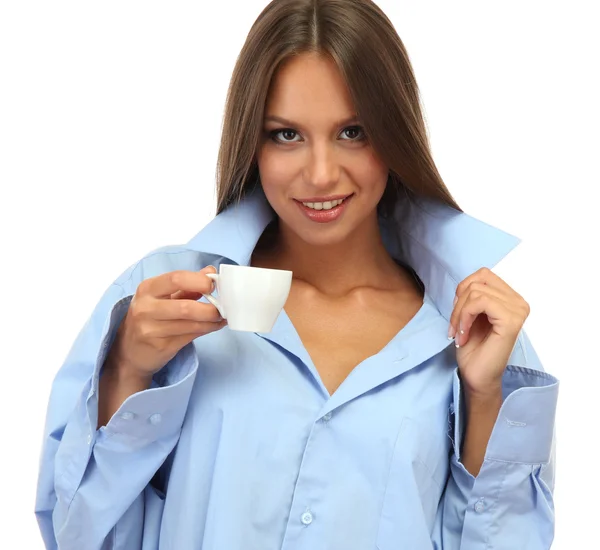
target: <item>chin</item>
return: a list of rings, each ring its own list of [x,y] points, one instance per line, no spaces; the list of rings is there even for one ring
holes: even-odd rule
[[[323,228],[317,227],[311,230],[304,228],[290,227],[294,234],[298,236],[302,241],[312,246],[319,247],[332,247],[343,244],[347,239],[351,231],[345,230],[338,228],[331,230],[323,230]]]

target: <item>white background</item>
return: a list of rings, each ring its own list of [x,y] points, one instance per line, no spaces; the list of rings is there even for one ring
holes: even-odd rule
[[[32,511],[46,403],[52,381],[76,335],[107,286],[128,266],[159,246],[185,242],[212,218],[215,206],[214,175],[224,99],[233,64],[251,25],[267,2],[263,0],[225,0],[217,2],[28,2],[3,2],[0,8],[0,190],[2,380],[0,386],[1,547],[43,548]],[[600,482],[597,463],[599,360],[597,351],[599,296],[596,262],[600,250],[598,212],[599,89],[597,78],[600,47],[593,1],[550,2],[518,0],[500,2],[460,1],[451,2],[379,0],[408,48],[421,89],[435,158],[447,184],[465,211],[522,238],[524,242],[495,271],[527,299],[533,309],[525,326],[547,369],[561,380],[557,427],[558,440],[556,549],[589,548],[597,538]]]

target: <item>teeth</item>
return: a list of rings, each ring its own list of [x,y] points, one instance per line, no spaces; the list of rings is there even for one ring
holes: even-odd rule
[[[312,209],[319,210],[328,210],[342,203],[344,199],[337,200],[318,203],[306,202],[301,204]]]

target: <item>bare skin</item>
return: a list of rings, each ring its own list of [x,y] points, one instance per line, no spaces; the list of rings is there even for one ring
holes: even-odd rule
[[[265,110],[265,138],[257,156],[263,189],[271,205],[278,215],[278,223],[266,232],[254,251],[251,265],[291,270],[294,274],[291,291],[285,309],[329,392],[333,393],[357,364],[381,350],[417,312],[423,303],[422,294],[409,274],[392,259],[383,244],[378,227],[377,207],[386,187],[388,169],[370,145],[358,120],[351,120],[355,114],[349,91],[332,61],[306,54],[284,65],[273,82]],[[331,223],[317,223],[307,218],[298,207],[297,201],[304,198],[352,194],[352,200],[341,218]],[[336,354],[331,354],[331,342],[336,342]]]
[[[333,298],[323,294],[309,284],[298,280],[292,283],[292,291],[285,309],[298,333],[330,395],[332,395],[355,367],[364,360],[378,353],[410,320],[423,304],[415,289],[388,290],[374,287],[358,289],[345,297]],[[332,343],[335,343],[335,353],[332,353]]]
[[[254,252],[250,265],[292,270],[294,274],[291,293],[285,308],[330,395],[334,392],[357,364],[379,351],[416,313],[422,305],[422,294],[406,271],[395,263],[383,245],[378,226],[377,206],[386,188],[388,169],[371,146],[356,115],[351,96],[339,71],[331,60],[314,54],[305,54],[288,61],[279,70],[272,83],[265,108],[263,140],[256,155],[263,190],[278,219],[277,230],[264,235]],[[481,381],[476,391],[466,396],[468,410],[463,463],[474,476],[479,472],[500,404],[495,375],[490,383],[487,369],[479,364],[475,370]],[[332,222],[318,223],[306,216],[298,203],[326,202],[328,197],[352,197],[342,216]],[[336,354],[331,354],[331,344],[336,341]]]
[[[354,368],[363,361],[379,352],[410,320],[422,306],[423,296],[411,275],[403,268],[392,261],[386,261],[379,278],[374,284],[364,283],[357,287],[339,292],[333,287],[318,288],[309,280],[303,279],[302,269],[296,262],[288,261],[277,247],[267,250],[261,250],[273,237],[266,233],[254,252],[251,262],[251,266],[278,269],[291,269],[294,273],[290,294],[284,308],[317,370],[326,389],[332,395]],[[335,354],[331,353],[331,343],[335,342]]]

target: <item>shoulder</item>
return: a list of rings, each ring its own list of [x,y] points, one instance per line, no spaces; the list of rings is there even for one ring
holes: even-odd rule
[[[219,266],[224,257],[192,249],[184,245],[167,245],[152,250],[136,261],[126,269],[113,281],[113,285],[122,288],[126,294],[131,294],[143,280],[164,274],[173,271],[182,270],[197,271],[209,265]]]

